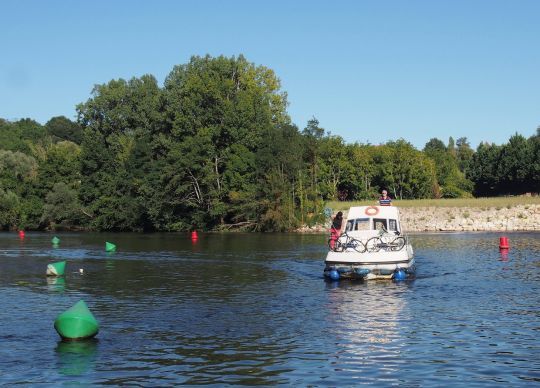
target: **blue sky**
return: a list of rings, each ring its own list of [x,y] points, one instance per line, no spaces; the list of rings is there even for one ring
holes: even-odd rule
[[[540,124],[540,1],[455,0],[441,1],[205,1],[1,0],[0,45],[0,117],[12,120],[28,116],[42,123],[59,114],[75,119],[75,105],[88,99],[93,86],[114,79],[153,74],[162,83],[175,64],[186,63],[192,55],[245,55],[248,60],[274,69],[289,97],[289,112],[295,124],[302,128],[314,115],[324,128],[349,141],[379,143],[403,137],[420,149],[433,136],[446,140],[466,136],[474,147],[482,140],[503,144],[515,132],[531,136]]]

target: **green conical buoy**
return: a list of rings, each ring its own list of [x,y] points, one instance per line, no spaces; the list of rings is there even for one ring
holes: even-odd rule
[[[83,300],[82,299],[69,309],[59,315],[54,322],[54,326],[59,335],[66,340],[80,340],[93,337],[99,332],[99,324]]]
[[[48,264],[46,272],[47,277],[48,276],[64,276],[66,261],[60,261],[62,262],[57,262],[49,264]]]
[[[59,238],[55,236],[56,237],[53,237],[51,241],[53,245],[58,245],[60,243],[60,239]]]
[[[116,245],[112,243],[108,242],[105,243],[105,248],[106,252],[112,252],[116,250]]]

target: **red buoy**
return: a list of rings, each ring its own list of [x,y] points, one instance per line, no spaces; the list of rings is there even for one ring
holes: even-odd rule
[[[193,240],[197,240],[198,238],[198,236],[197,231],[192,231],[191,234],[191,239]]]
[[[19,236],[22,240],[25,236],[25,232],[22,230],[21,229],[18,233]]]
[[[499,249],[509,249],[510,247],[508,242],[508,238],[505,236],[501,236],[500,239]]]

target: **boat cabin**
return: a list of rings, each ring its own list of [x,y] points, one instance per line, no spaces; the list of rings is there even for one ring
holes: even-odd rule
[[[350,234],[360,234],[364,235],[369,234],[377,234],[379,231],[384,230],[396,234],[400,234],[401,232],[398,207],[390,206],[362,206],[358,207],[351,207],[348,212],[345,231]]]

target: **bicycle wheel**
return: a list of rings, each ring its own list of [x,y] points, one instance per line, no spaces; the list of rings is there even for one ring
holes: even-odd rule
[[[346,250],[347,248],[347,240],[346,242],[342,242],[342,241],[338,239],[336,242],[335,251],[336,252],[342,252]]]
[[[405,238],[400,236],[396,238],[392,241],[391,248],[392,251],[399,251],[403,249],[406,244]]]
[[[365,245],[367,251],[370,252],[378,252],[381,248],[381,242],[379,237],[373,237],[369,239],[368,239]]]
[[[354,239],[353,242],[354,243],[353,248],[356,252],[362,253],[366,252],[366,247],[362,242],[362,241]]]

